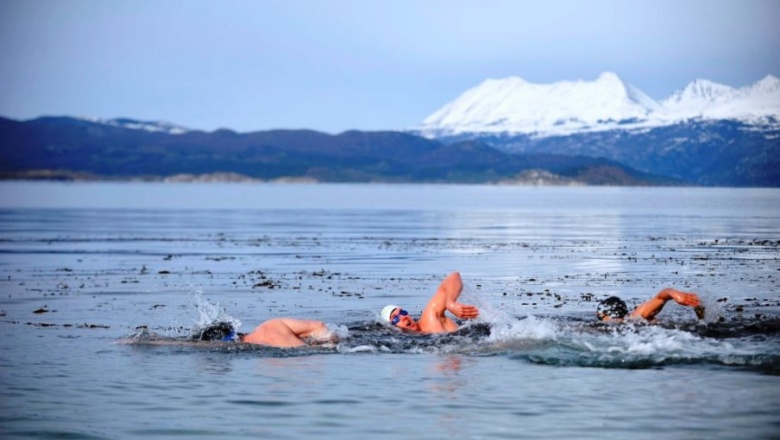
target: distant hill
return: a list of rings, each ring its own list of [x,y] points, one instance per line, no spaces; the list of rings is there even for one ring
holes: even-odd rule
[[[677,184],[678,180],[661,177],[638,171],[610,159],[544,153],[510,154],[477,141],[441,142],[402,132],[370,132],[350,131],[335,135],[307,130],[279,130],[239,133],[229,130],[209,132],[187,130],[174,125],[125,119],[108,121],[79,119],[67,117],[46,117],[24,122],[0,118],[0,174],[5,178],[79,179],[118,179],[239,180],[243,178],[265,180],[285,179],[332,182],[376,182],[525,183],[629,185]],[[545,172],[528,174],[531,169]]]

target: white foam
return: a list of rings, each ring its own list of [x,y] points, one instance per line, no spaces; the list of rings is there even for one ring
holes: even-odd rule
[[[650,325],[619,324],[612,331],[604,332],[579,332],[575,328],[560,337],[583,351],[581,355],[587,357],[594,355],[601,361],[609,363],[618,360],[623,362],[643,359],[658,362],[667,359],[707,359],[731,356],[737,354],[733,345],[729,341],[701,337],[686,331]]]
[[[646,331],[636,332],[627,332],[622,338],[618,338],[617,341],[625,343],[625,353],[647,355],[678,353],[699,342],[702,339],[688,332],[676,330],[672,330],[655,327],[649,327]]]
[[[471,290],[464,286],[464,292],[469,299],[473,298],[473,302],[480,308],[480,314],[477,322],[484,322],[490,324],[491,328],[490,335],[487,339],[487,342],[504,342],[519,339],[555,339],[558,333],[555,323],[549,319],[539,318],[532,316],[519,320],[514,316],[504,310],[494,306],[486,301],[482,298],[471,294]]]
[[[334,342],[342,341],[348,338],[350,334],[347,326],[331,323],[326,323],[325,325],[327,329],[326,335],[323,335],[323,338]]]
[[[368,345],[361,345],[353,347],[346,347],[339,345],[336,349],[341,353],[376,353],[380,351],[379,347]]]
[[[487,340],[489,342],[502,342],[520,339],[545,340],[556,340],[559,334],[556,324],[552,320],[530,316],[522,320],[513,319],[510,321],[505,321],[492,323],[491,333]]]

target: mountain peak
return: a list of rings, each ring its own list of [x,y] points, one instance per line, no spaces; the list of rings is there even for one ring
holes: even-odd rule
[[[688,118],[717,119],[735,119],[750,123],[764,123],[768,117],[777,117],[780,113],[780,80],[770,74],[762,79],[751,85],[740,88],[735,88],[706,80],[698,79],[692,82],[684,89],[674,93],[661,103],[666,107],[676,120]]]
[[[771,92],[776,91],[780,88],[780,79],[770,74],[753,84],[752,88],[762,90],[767,92]]]
[[[620,85],[624,85],[624,82],[616,73],[608,71],[604,71],[606,72],[602,72],[596,80],[596,82],[609,83],[619,83]]]
[[[696,79],[660,103],[651,98],[613,72],[603,72],[594,80],[561,81],[548,84],[534,84],[517,77],[487,80],[467,91],[425,119],[419,128],[420,133],[428,137],[450,136],[471,133],[487,133],[507,135],[524,134],[538,137],[617,129],[641,129],[671,124],[692,118],[711,119],[729,119],[758,124],[771,123],[780,118],[780,79],[770,74],[752,85],[738,89],[704,79]]]
[[[684,90],[697,96],[706,96],[710,97],[719,95],[734,89],[729,86],[717,83],[704,79],[696,79],[687,86]]]
[[[663,106],[673,113],[685,115],[687,117],[699,117],[705,109],[722,96],[732,93],[734,89],[731,87],[704,79],[696,79],[687,85],[684,89],[676,91],[669,97],[662,102]]]
[[[595,81],[561,81],[550,84],[534,84],[517,77],[487,80],[466,92],[425,119],[420,130],[428,136],[435,136],[470,132],[525,133],[535,134],[552,133],[564,134],[588,129],[608,121],[614,125],[626,120],[642,120],[652,113],[662,111],[661,105],[613,72],[603,72]]]

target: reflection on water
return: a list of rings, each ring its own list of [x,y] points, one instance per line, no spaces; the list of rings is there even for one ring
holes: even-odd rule
[[[463,395],[463,391],[469,388],[469,379],[467,371],[462,371],[464,362],[468,364],[470,360],[458,355],[445,355],[432,359],[432,364],[429,370],[431,379],[426,391],[430,393],[432,399],[437,399],[443,402],[443,410],[438,413],[437,426],[441,433],[445,433],[448,438],[457,438],[460,431],[458,427],[459,423],[460,413],[456,408],[466,406],[468,397]]]

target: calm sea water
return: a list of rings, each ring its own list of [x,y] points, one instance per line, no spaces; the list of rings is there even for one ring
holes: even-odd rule
[[[780,433],[780,191],[768,189],[636,188],[548,188],[412,185],[309,185],[2,182],[0,186],[0,432],[1,438],[403,438],[777,438]],[[194,328],[215,319],[230,319],[245,331],[277,315],[325,320],[341,337],[339,344],[294,350],[228,344],[156,346],[144,342],[147,331],[174,340],[185,340]],[[379,308],[397,302],[418,313],[443,276],[457,269],[466,283],[463,300],[481,306],[482,318],[453,335],[403,336],[377,323]],[[616,294],[634,306],[667,285],[699,292],[708,310],[704,321],[698,321],[691,310],[668,304],[656,326],[599,326],[593,322],[596,300]]]

